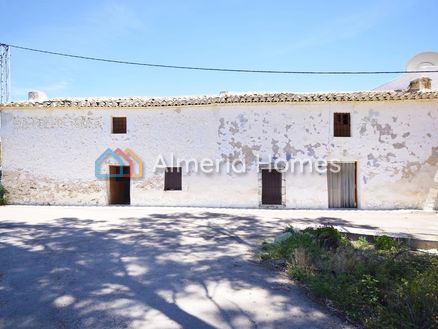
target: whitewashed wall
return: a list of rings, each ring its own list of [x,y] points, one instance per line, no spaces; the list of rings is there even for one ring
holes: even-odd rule
[[[433,181],[438,169],[438,101],[396,101],[391,102],[345,102],[273,104],[245,104],[135,109],[37,109],[2,109],[2,124],[3,184],[8,192],[9,202],[20,204],[41,204],[104,205],[108,203],[108,182],[94,177],[94,161],[106,148],[129,147],[144,159],[144,178],[131,181],[131,205],[172,205],[234,207],[259,207],[259,192],[258,170],[254,163],[249,173],[242,175],[213,175],[197,174],[183,175],[183,191],[163,191],[163,173],[152,173],[157,154],[169,155],[173,152],[177,158],[242,158],[251,164],[259,154],[265,160],[274,155],[285,158],[287,153],[293,157],[358,161],[358,197],[359,209],[425,208],[436,207],[438,182]],[[288,173],[286,177],[286,208],[328,208],[326,176],[316,173],[303,175]],[[351,112],[352,138],[333,138],[333,112]],[[126,135],[111,135],[111,116],[127,116],[128,131]]]

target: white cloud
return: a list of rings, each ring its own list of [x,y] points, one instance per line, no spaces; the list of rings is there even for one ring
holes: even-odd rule
[[[84,18],[84,29],[91,31],[93,35],[101,37],[112,37],[110,38],[121,36],[127,33],[135,31],[142,31],[144,28],[144,23],[138,14],[133,8],[129,7],[125,4],[118,2],[111,2],[95,10]]]
[[[365,32],[378,26],[389,17],[409,9],[415,2],[403,2],[391,0],[386,1],[379,1],[361,8],[350,14],[334,20],[330,20],[326,22],[319,22],[319,24],[315,25],[315,29],[309,31],[308,35],[303,35],[293,44],[292,49],[294,50],[324,45],[353,38]]]

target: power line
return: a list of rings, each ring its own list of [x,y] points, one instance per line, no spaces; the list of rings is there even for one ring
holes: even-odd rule
[[[28,51],[60,56],[79,59],[103,62],[119,64],[131,65],[151,67],[159,68],[176,69],[188,70],[209,71],[223,72],[246,73],[277,74],[290,74],[313,75],[357,75],[397,74],[430,73],[438,73],[438,70],[422,70],[400,71],[300,71],[278,70],[264,70],[242,69],[221,68],[215,67],[184,66],[148,63],[128,61],[101,58],[63,53],[26,47],[16,45],[0,43],[0,46],[7,46],[14,48]]]

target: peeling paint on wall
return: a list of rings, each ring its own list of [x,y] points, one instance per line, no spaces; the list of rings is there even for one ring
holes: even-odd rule
[[[393,147],[396,149],[406,148],[406,143],[404,142],[398,142],[400,143],[395,143],[394,142]]]
[[[131,109],[34,109],[29,110],[7,109],[2,111],[3,181],[13,203],[60,204],[107,204],[107,183],[95,179],[93,169],[95,159],[106,147],[129,147],[142,157],[145,167],[145,178],[132,182],[131,189],[132,204],[141,205],[193,205],[258,207],[258,169],[254,166],[259,156],[264,162],[274,156],[284,159],[322,159],[358,162],[358,189],[359,207],[366,209],[397,208],[422,208],[430,189],[438,188],[434,178],[438,170],[438,108],[436,100],[413,102],[381,102],[277,104],[236,104],[177,108]],[[183,191],[168,193],[163,191],[163,175],[154,173],[152,167],[158,154],[171,154],[184,158],[241,159],[249,165],[250,171],[246,176],[225,175],[220,177],[196,175],[183,176]],[[286,175],[286,207],[309,208],[327,208],[327,183],[325,175],[300,176]],[[352,138],[333,138],[332,116],[334,112],[350,112],[352,119]],[[127,116],[129,134],[116,136],[111,134],[111,115]]]

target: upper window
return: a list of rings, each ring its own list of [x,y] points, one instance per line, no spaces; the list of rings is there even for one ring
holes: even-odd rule
[[[334,113],[334,136],[337,137],[350,137],[351,135],[351,122],[350,113]]]
[[[125,134],[127,131],[127,122],[126,117],[113,117],[112,120],[112,133],[115,134]]]
[[[181,168],[177,167],[169,167],[165,169],[164,189],[165,191],[176,190],[182,190],[182,181]]]

